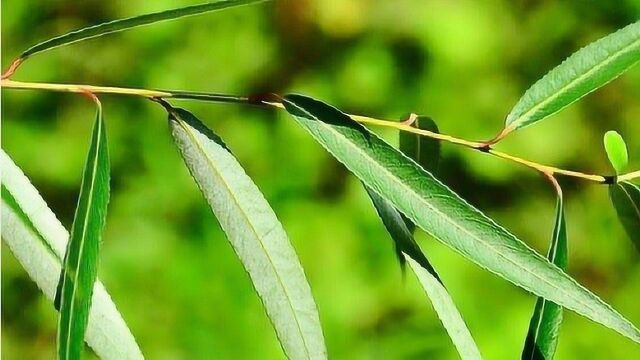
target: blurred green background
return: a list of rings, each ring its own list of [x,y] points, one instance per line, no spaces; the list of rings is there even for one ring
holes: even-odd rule
[[[443,132],[470,139],[487,139],[499,131],[509,110],[528,86],[581,46],[640,18],[640,1],[558,1],[290,0],[239,8],[133,30],[55,50],[27,61],[14,78],[24,80],[226,92],[236,94],[300,92],[327,101],[348,112],[393,119],[412,112],[433,116]],[[170,139],[163,109],[139,98],[103,96],[112,164],[112,195],[98,273],[149,359],[283,359],[274,333],[249,280],[190,177]],[[411,273],[403,279],[392,250],[392,244],[359,183],[286,115],[269,109],[175,101],[194,112],[223,137],[276,210],[298,252],[317,301],[331,359],[457,359],[456,352]],[[2,146],[28,175],[66,226],[71,223],[93,116],[92,104],[80,95],[6,90],[2,91]],[[611,128],[623,133],[629,144],[633,171],[640,167],[640,65],[621,78],[546,121],[508,137],[498,148],[543,163],[600,174],[611,173],[601,143],[602,134]],[[640,325],[640,259],[616,218],[605,187],[564,178],[570,246],[570,273],[634,322]],[[552,228],[554,196],[549,184],[534,172],[479,153],[444,144],[441,177],[451,187],[539,251],[545,253]],[[476,266],[422,233],[418,240],[447,285],[486,359],[519,359],[535,297]],[[25,48],[39,41],[86,25],[192,3],[196,1],[68,1],[6,0],[2,2],[2,69]],[[55,355],[56,313],[3,244],[2,251],[2,357],[8,359],[52,359]],[[640,359],[640,346],[573,313],[565,313],[557,359]],[[397,133],[382,131],[383,136],[396,142]]]

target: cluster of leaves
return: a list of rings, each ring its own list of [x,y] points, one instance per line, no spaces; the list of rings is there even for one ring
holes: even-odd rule
[[[320,101],[301,95],[287,95],[276,100],[310,135],[359,179],[393,240],[399,261],[414,272],[462,359],[480,359],[480,352],[441,279],[413,237],[417,227],[487,270],[538,296],[522,355],[525,359],[552,359],[554,354],[562,318],[562,308],[567,308],[640,343],[640,331],[614,309],[567,274],[567,237],[562,193],[551,173],[545,173],[556,187],[558,195],[554,228],[547,257],[539,255],[522,241],[469,204],[436,178],[440,146],[435,140],[406,133],[400,133],[400,149],[395,148],[339,110]],[[106,216],[109,193],[109,165],[106,134],[100,101],[91,94],[97,106],[97,111],[72,228],[69,235],[25,176],[3,151],[0,155],[2,170],[2,237],[29,274],[60,311],[57,342],[59,359],[77,359],[81,357],[85,340],[102,359],[141,359],[143,354],[97,277],[100,239]],[[163,99],[153,98],[167,110],[170,131],[184,161],[252,281],[270,319],[286,356],[293,359],[322,359],[327,357],[318,311],[302,267],[282,225],[260,191],[222,140],[189,111],[174,107]],[[530,87],[508,116],[502,136],[546,118],[617,77],[640,59],[640,22],[636,22],[581,49]],[[214,2],[109,22],[60,36],[31,47],[19,57],[18,64],[38,52],[99,36],[157,22],[255,2],[248,0]],[[612,201],[628,234],[640,249],[640,187],[628,181],[619,182],[614,175],[609,186]],[[610,132],[605,135],[605,147],[616,173],[622,172],[628,160],[626,145],[617,133]],[[427,117],[417,117],[413,126],[434,132],[438,131],[435,123]]]

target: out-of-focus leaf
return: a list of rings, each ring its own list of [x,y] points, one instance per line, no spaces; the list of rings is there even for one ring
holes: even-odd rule
[[[168,107],[170,126],[174,139],[190,171],[249,275],[258,294],[262,300],[268,315],[274,326],[281,344],[287,356],[292,359],[326,359],[326,353],[323,336],[315,302],[299,261],[280,222],[262,194],[219,137],[206,127],[193,115],[186,110]]]
[[[590,44],[576,52],[547,74],[528,89],[508,115],[506,121],[507,130],[513,130],[530,125],[555,113],[593,91],[613,80],[632,66],[640,59],[640,20]]]
[[[93,289],[97,274],[99,246],[106,217],[109,194],[109,177],[110,173],[106,135],[100,102],[96,100],[97,111],[88,154],[84,169],[80,191],[69,242],[65,254],[61,279],[60,312],[57,337],[58,341],[58,359],[79,359],[82,355]]]
[[[554,303],[542,298],[538,298],[536,302],[533,315],[531,319],[522,356],[522,360],[553,360],[556,349],[560,327],[562,320],[562,308]],[[548,255],[548,260],[562,269],[566,270],[568,258],[568,245],[562,195],[560,195],[557,201],[555,223]]]
[[[2,175],[2,239],[29,275],[49,300],[53,301],[62,265],[62,261],[69,237],[68,233],[24,174],[12,161],[4,151],[0,150],[0,164]],[[138,360],[144,358],[134,338],[103,285],[97,280],[94,286],[92,302],[85,338],[87,343],[102,360]]]
[[[606,152],[609,160],[615,170],[617,174],[620,174],[628,164],[628,153],[626,144],[623,138],[620,134],[615,131],[609,131],[605,133],[603,140]]]
[[[408,158],[345,114],[327,104],[299,95],[288,95],[282,100],[286,110],[322,145],[366,185],[389,201],[392,205],[432,236],[481,266],[539,296],[543,297],[617,331],[635,341],[640,343],[640,331],[632,324],[595,295],[580,285],[575,280],[469,204]]]
[[[640,188],[638,185],[628,182],[620,182],[609,187],[610,196],[619,218],[627,234],[638,250],[640,252]]]
[[[472,337],[454,303],[436,272],[415,241],[411,231],[398,211],[386,200],[365,186],[368,193],[385,227],[396,244],[396,248],[409,264],[431,302],[438,316],[450,337],[462,359],[481,359],[480,353]]]
[[[175,19],[243,5],[265,1],[266,0],[224,0],[194,5],[126,18],[112,21],[80,29],[50,39],[37,44],[29,48],[20,55],[20,59],[25,59],[34,54],[58,47],[112,33],[126,30],[137,27]]]

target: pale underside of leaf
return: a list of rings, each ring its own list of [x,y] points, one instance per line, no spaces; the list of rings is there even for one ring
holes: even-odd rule
[[[628,236],[634,244],[637,250],[640,252],[640,186],[629,182],[623,182],[610,186],[610,196],[620,220]]]
[[[543,298],[538,298],[534,309],[534,313],[531,319],[529,328],[522,356],[522,360],[553,360],[557,344],[562,317],[562,308],[556,304]],[[566,270],[568,258],[568,243],[562,197],[560,196],[557,201],[555,223],[551,243],[548,254],[548,260],[562,269]]]
[[[53,301],[69,234],[50,209],[37,191],[22,172],[12,161],[4,151],[0,150],[0,164],[2,175],[2,239],[29,275],[49,300]],[[92,304],[85,339],[87,343],[102,360],[138,360],[144,358],[134,338],[103,285],[97,280],[93,292]]]
[[[109,195],[109,164],[105,130],[101,107],[99,103],[91,138],[91,142],[84,169],[80,191],[69,242],[67,247],[61,279],[60,313],[57,334],[59,359],[77,359],[81,357],[84,347],[84,341],[94,285],[97,275],[97,269],[99,245],[105,220]]]
[[[267,0],[224,0],[194,5],[126,18],[112,21],[84,28],[61,35],[37,44],[31,47],[22,53],[20,58],[25,59],[34,54],[47,50],[77,42],[137,27],[180,18],[248,4],[266,1]]]
[[[374,134],[333,107],[300,95],[288,95],[283,99],[284,106],[305,129],[364,183],[382,196],[424,230],[442,242],[483,267],[537,295],[543,297],[615,330],[635,341],[640,343],[640,332],[628,321],[595,295],[580,285],[572,278],[490,219],[467,203],[428,173]]]
[[[572,55],[529,88],[514,107],[506,119],[506,127],[512,130],[530,125],[553,114],[614,79],[631,67],[640,59],[640,20],[585,47]]]
[[[292,359],[326,359],[326,352],[317,309],[303,271],[296,254],[281,224],[262,194],[220,139],[191,114],[181,109],[170,109],[170,125],[174,139],[190,171],[250,277],[254,286],[262,301],[287,356]]]
[[[399,212],[386,200],[365,186],[366,190],[370,197],[385,227],[394,241],[397,248],[417,277],[421,285],[431,302],[438,316],[462,359],[467,360],[471,359],[476,360],[482,357],[465,323],[457,309],[453,300],[442,283],[437,273],[421,250],[413,237],[412,232]]]

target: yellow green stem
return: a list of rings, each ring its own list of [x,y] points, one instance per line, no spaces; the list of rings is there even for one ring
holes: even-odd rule
[[[355,121],[367,125],[387,127],[416,134],[481,151],[506,160],[534,169],[547,176],[561,175],[578,178],[598,183],[606,184],[617,181],[628,181],[640,177],[640,171],[635,171],[615,178],[562,169],[538,163],[521,158],[494,149],[490,146],[510,132],[505,130],[492,141],[484,142],[470,141],[447,135],[416,128],[405,123],[394,121],[378,119],[359,115],[348,115]],[[11,89],[43,90],[75,93],[112,94],[138,96],[150,99],[164,99],[169,98],[202,100],[227,103],[231,102],[238,103],[265,105],[282,109],[284,107],[280,102],[262,101],[257,102],[247,97],[165,90],[157,90],[72,84],[44,83],[15,81],[8,79],[1,79],[0,87]]]

